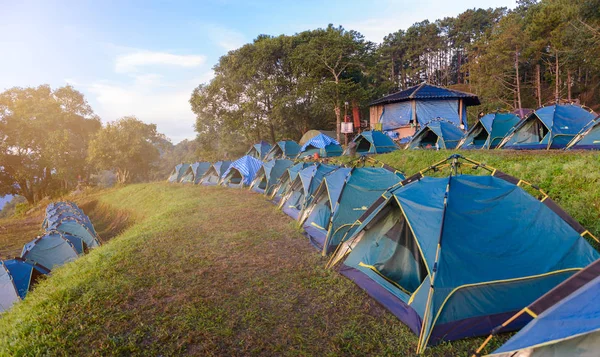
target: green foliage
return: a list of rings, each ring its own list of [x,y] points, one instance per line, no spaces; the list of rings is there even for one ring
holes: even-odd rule
[[[0,194],[20,194],[32,204],[41,198],[61,188],[73,187],[79,175],[86,176],[89,170],[86,164],[87,145],[90,138],[100,127],[100,122],[81,93],[69,86],[52,90],[47,84],[34,88],[11,88],[0,94],[0,180]],[[57,181],[61,183],[53,186]]]
[[[109,123],[96,134],[89,144],[89,154],[88,159],[89,163],[99,170],[111,170],[116,172],[119,184],[147,178],[154,164],[158,161],[160,154],[157,146],[163,136],[157,133],[155,124],[146,124],[134,117],[124,117],[114,122]]]

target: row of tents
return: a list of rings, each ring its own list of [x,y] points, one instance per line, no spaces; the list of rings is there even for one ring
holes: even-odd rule
[[[588,240],[599,242],[593,235],[563,210],[541,189],[484,164],[455,155],[409,177],[392,168],[363,157],[350,167],[318,162],[295,162],[285,159],[274,159],[252,169],[235,169],[242,162],[262,162],[248,155],[234,162],[218,181],[223,186],[246,187],[263,195],[277,205],[301,226],[309,240],[323,255],[331,256],[327,266],[336,269],[354,282],[406,324],[419,337],[418,350],[419,354],[428,346],[442,342],[506,331],[520,330],[534,316],[533,321],[494,354],[513,353],[559,344],[573,356],[583,349],[575,349],[566,342],[600,330],[600,310],[594,302],[600,292],[597,287],[590,288],[592,292],[584,297],[586,308],[581,310],[579,323],[586,319],[586,326],[570,325],[559,333],[547,334],[548,330],[569,323],[569,314],[558,315],[563,320],[543,319],[544,313],[523,314],[538,299],[549,294],[554,297],[545,305],[549,315],[553,305],[570,305],[565,299],[573,299],[583,287],[581,276],[594,275],[588,282],[598,284],[598,273],[586,273],[599,259],[600,255]],[[232,185],[228,176],[232,170],[237,170],[238,184]],[[487,175],[461,173],[468,168],[486,171]],[[600,340],[593,339],[586,342],[598,351]],[[569,293],[554,293],[556,289],[566,289]],[[439,176],[447,167],[450,173]]]
[[[25,298],[28,293],[41,276],[47,275],[55,268],[76,259],[80,256],[86,254],[88,250],[100,246],[100,240],[88,216],[73,202],[55,202],[47,206],[46,213],[42,226],[45,232],[24,246],[20,257],[0,262],[0,312],[7,310],[16,302]]]
[[[477,123],[465,133],[452,122],[442,119],[432,120],[415,134],[407,146],[408,149],[422,149],[426,148],[441,149],[503,149],[526,150],[564,149],[583,150],[600,150],[600,118],[594,112],[576,104],[555,104],[550,106],[541,107],[523,119],[513,113],[503,113],[499,112],[486,115],[479,119]]]

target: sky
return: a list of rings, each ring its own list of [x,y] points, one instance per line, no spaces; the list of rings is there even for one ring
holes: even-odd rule
[[[21,87],[49,84],[54,88],[69,84],[82,92],[96,113],[107,123],[127,115],[134,115],[145,122],[157,124],[159,132],[166,134],[174,143],[195,137],[194,126],[195,119],[188,102],[193,88],[213,78],[212,68],[221,56],[263,34],[274,35],[291,34],[332,24],[359,31],[369,40],[379,43],[386,35],[425,19],[434,20],[449,16],[455,16],[469,8],[514,7],[515,0],[467,0],[459,1],[437,0],[394,0],[346,1],[330,0],[262,1],[248,0],[144,1],[130,0],[112,1],[0,0],[0,91],[16,86]]]

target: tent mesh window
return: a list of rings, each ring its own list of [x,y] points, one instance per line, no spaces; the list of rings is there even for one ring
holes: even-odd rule
[[[376,239],[373,239],[366,255],[370,257],[370,265],[381,275],[409,294],[412,294],[421,284],[428,274],[426,267],[414,236],[410,227],[398,205],[394,203],[389,211],[394,220],[392,227],[386,231],[381,231]],[[384,225],[383,220],[374,225],[371,229],[375,230],[382,229]]]
[[[536,118],[529,123],[525,124],[522,130],[516,135],[520,136],[515,140],[517,144],[522,143],[541,143],[549,132],[548,128],[538,119]],[[525,139],[521,139],[522,136]]]

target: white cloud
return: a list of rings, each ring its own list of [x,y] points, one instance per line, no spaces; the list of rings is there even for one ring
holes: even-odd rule
[[[202,55],[178,55],[165,52],[140,51],[123,55],[117,57],[115,65],[115,71],[118,73],[125,73],[138,71],[138,67],[156,65],[164,65],[184,67],[189,68],[201,66],[205,63],[206,57]]]

